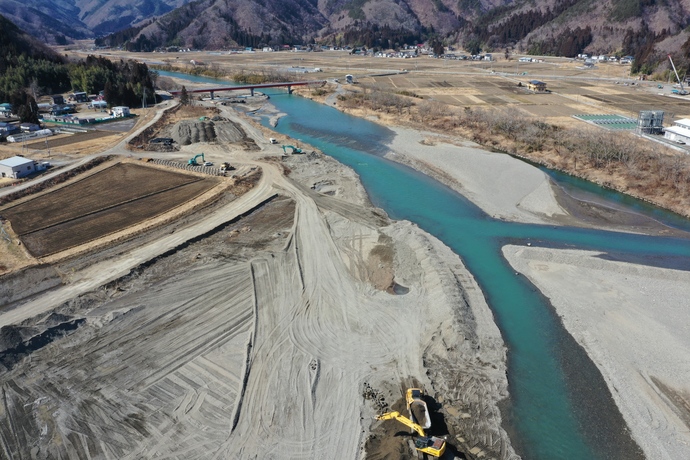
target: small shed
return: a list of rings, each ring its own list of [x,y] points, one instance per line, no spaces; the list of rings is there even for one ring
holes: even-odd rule
[[[50,96],[52,104],[56,105],[60,105],[65,104],[65,101],[63,96],[61,95],[53,95],[51,96]]]
[[[127,117],[131,115],[129,107],[123,106],[112,107],[112,113],[114,117]]]
[[[547,92],[546,85],[547,84],[538,80],[532,80],[528,82],[528,89],[535,92]]]
[[[15,156],[4,160],[0,160],[0,177],[20,178],[36,172],[36,166],[34,161],[20,156]]]

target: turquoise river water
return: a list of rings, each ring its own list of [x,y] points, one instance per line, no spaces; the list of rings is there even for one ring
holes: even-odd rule
[[[273,129],[316,147],[357,172],[373,204],[385,210],[392,219],[408,219],[442,241],[461,257],[482,288],[508,348],[508,373],[510,400],[503,409],[506,428],[518,453],[528,460],[643,458],[632,440],[600,374],[582,350],[565,330],[548,302],[525,277],[516,275],[501,255],[501,247],[507,243],[602,250],[610,257],[642,263],[672,264],[690,257],[690,244],[687,240],[574,228],[513,223],[492,219],[461,195],[427,176],[382,157],[387,150],[386,144],[395,134],[384,127],[301,97],[277,90],[270,92],[272,104],[286,114]],[[578,193],[589,194],[618,207],[647,215],[676,228],[690,231],[689,221],[634,199],[552,171],[545,171],[565,188]],[[195,82],[228,84],[223,81],[174,73],[159,72]]]

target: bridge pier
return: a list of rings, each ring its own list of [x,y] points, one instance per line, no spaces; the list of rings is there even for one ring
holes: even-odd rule
[[[288,94],[292,94],[293,91],[291,85],[287,85],[288,93]]]
[[[250,88],[250,94],[253,98],[254,94],[254,88],[252,88],[254,87]]]
[[[212,101],[214,98],[214,91],[210,91],[210,97]]]

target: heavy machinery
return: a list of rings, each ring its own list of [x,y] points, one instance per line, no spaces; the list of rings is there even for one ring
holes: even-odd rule
[[[444,454],[446,447],[446,443],[444,439],[432,436],[426,436],[424,429],[420,425],[405,417],[395,410],[391,412],[385,413],[376,417],[377,420],[385,420],[394,419],[402,423],[417,432],[420,435],[414,439],[415,448],[419,451],[435,457],[440,457]]]
[[[291,152],[291,154],[300,154],[304,153],[302,150],[302,149],[295,147],[291,145],[282,145],[282,149],[284,150],[284,153],[287,153],[286,149],[288,148],[292,149]]]
[[[423,393],[421,389],[417,388],[409,388],[406,392],[406,402],[408,411],[412,422],[420,425],[422,428],[427,429],[431,427],[431,422],[427,405],[423,398]]]
[[[192,158],[188,160],[188,165],[194,166],[198,166],[200,164],[196,161],[200,156],[202,163],[205,162],[204,155],[204,153],[200,153],[202,154],[197,155]]]
[[[222,162],[220,168],[221,172],[224,172],[232,170],[236,169],[227,162]]]
[[[681,95],[685,95],[689,94],[687,90],[684,89],[683,84],[680,78],[673,62],[670,54],[669,53],[668,57],[671,63],[672,67],[677,79],[679,84],[680,90],[672,90],[672,93]]]

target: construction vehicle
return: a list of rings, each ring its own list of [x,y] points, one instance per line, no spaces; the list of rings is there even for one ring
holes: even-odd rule
[[[669,53],[668,57],[671,63],[674,72],[678,81],[679,86],[680,90],[672,90],[672,93],[675,94],[681,95],[685,95],[689,94],[687,90],[684,89],[683,84],[679,76],[670,54]]]
[[[420,435],[414,439],[415,448],[419,451],[435,457],[440,457],[444,454],[446,447],[446,443],[444,439],[432,436],[426,436],[424,429],[419,425],[396,411],[385,413],[376,417],[377,420],[385,420],[394,419],[402,423],[417,432]]]
[[[223,162],[220,167],[221,172],[230,171],[228,170],[232,170],[236,169],[227,162]]]
[[[291,152],[291,154],[300,154],[304,153],[302,150],[302,149],[295,147],[291,145],[282,145],[282,149],[284,150],[284,153],[287,153],[286,149],[288,148],[292,149]]]
[[[201,153],[188,160],[188,165],[194,166],[198,166],[200,164],[195,161],[199,158],[201,158],[201,162],[205,162],[204,155],[204,153]]]
[[[423,393],[421,389],[417,388],[409,388],[406,392],[406,402],[408,411],[412,422],[420,425],[422,428],[427,429],[431,427],[431,422],[427,405],[423,398]]]

